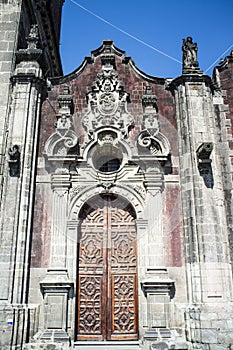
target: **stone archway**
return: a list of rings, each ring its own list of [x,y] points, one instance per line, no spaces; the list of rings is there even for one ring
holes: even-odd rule
[[[137,269],[137,248],[135,220],[136,216],[135,212],[131,204],[120,196],[105,194],[106,195],[97,196],[90,202],[84,206],[79,215],[80,219],[79,231],[80,237],[79,247],[77,289],[78,293],[77,302],[77,340],[121,340],[123,339],[134,340],[138,338],[138,332]]]

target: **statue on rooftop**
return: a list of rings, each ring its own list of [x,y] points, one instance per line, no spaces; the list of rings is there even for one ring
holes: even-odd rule
[[[198,69],[199,65],[198,61],[197,60],[197,53],[198,49],[197,47],[197,43],[193,43],[192,38],[193,37],[188,37],[185,39],[183,39],[182,52],[183,50],[183,69]]]

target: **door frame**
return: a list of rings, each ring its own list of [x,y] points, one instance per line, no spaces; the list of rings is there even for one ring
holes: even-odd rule
[[[79,282],[82,277],[82,272],[79,276],[80,242],[82,237],[83,223],[88,214],[88,204],[86,203],[83,205],[79,213],[79,236],[77,258],[77,290],[76,311],[75,315],[76,321],[75,334],[77,340],[102,340],[106,341],[123,340],[127,337],[128,340],[138,340],[138,304],[138,265],[137,242],[137,236],[136,213],[134,208],[130,202],[121,196],[106,193],[101,196],[101,201],[103,220],[103,227],[107,227],[106,231],[102,237],[104,242],[106,238],[106,242],[107,246],[102,249],[104,262],[103,267],[103,284],[100,292],[103,293],[100,298],[102,313],[105,317],[101,321],[102,335],[82,335],[78,334],[79,312],[79,307],[80,289]],[[111,249],[114,230],[111,220],[118,210],[124,210],[124,213],[128,213],[128,217],[132,218],[132,222],[130,219],[130,226],[133,227],[133,233],[135,237],[134,241],[132,242],[136,260],[135,269],[126,273],[119,272],[112,270],[113,266],[110,260],[113,253]],[[113,301],[114,291],[114,286],[113,281],[116,276],[125,277],[133,276],[133,291],[134,295],[133,299],[137,298],[136,302],[133,302],[134,314],[134,328],[135,332],[119,334],[114,333],[113,324],[114,305]],[[94,202],[97,196],[93,197],[91,202],[94,212],[100,208],[99,198],[94,205]],[[119,221],[119,225],[127,228],[127,221]],[[110,226],[105,226],[106,222],[110,222]],[[117,199],[118,203],[114,203],[114,199]],[[88,221],[86,226],[88,229]],[[96,229],[98,231],[97,226]]]

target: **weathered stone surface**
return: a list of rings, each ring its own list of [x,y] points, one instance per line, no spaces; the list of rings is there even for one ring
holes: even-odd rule
[[[232,90],[233,54],[229,55],[215,70],[213,81],[199,69],[196,53],[197,46],[189,36],[183,44],[183,75],[173,81],[149,76],[139,71],[131,59],[108,39],[85,60],[82,68],[67,76],[46,80],[47,75],[61,74],[60,58],[57,52],[62,1],[51,0],[44,11],[45,2],[31,1],[37,23],[30,28],[32,20],[25,2],[11,0],[1,5],[0,42],[0,175],[5,181],[0,181],[2,229],[1,233],[0,334],[0,349],[50,350],[103,348],[103,343],[73,343],[76,337],[92,338],[95,327],[94,316],[101,312],[97,300],[108,300],[101,308],[112,308],[111,318],[115,320],[106,333],[95,335],[98,339],[115,329],[112,342],[104,341],[106,349],[185,349],[228,350],[233,342],[232,269],[233,246],[232,231],[233,96]],[[87,283],[82,290],[78,282],[80,269],[84,269],[83,279],[92,278],[96,268],[98,279],[104,265],[103,279],[111,274],[105,287],[93,293],[98,283]],[[139,341],[121,344],[115,340],[133,319],[138,328],[132,336],[130,327],[126,333],[133,339],[139,334]],[[133,295],[129,283],[121,283],[125,260],[129,264],[124,277],[130,278],[132,265],[137,273]],[[129,226],[133,225],[137,238],[131,247],[127,240],[131,233]],[[109,203],[121,203],[115,216],[109,214]],[[138,302],[138,313],[132,312],[132,300]],[[92,224],[89,232],[83,231],[85,220]],[[103,231],[107,233],[104,241],[98,241],[98,234]],[[85,234],[93,238],[79,245]],[[80,333],[77,323],[83,327],[84,333]],[[80,245],[85,253],[79,256]],[[132,249],[136,252],[130,261]],[[98,265],[91,262],[98,258]],[[43,37],[43,45],[38,44]],[[15,35],[18,27],[21,32]]]

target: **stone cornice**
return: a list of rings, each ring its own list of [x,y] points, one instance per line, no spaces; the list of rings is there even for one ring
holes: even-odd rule
[[[45,44],[48,48],[47,54],[48,66],[50,69],[49,76],[58,76],[62,75],[62,68],[59,50],[59,42],[57,41],[53,25],[52,26],[53,21],[50,10],[49,3],[47,0],[40,1],[36,0],[36,7],[37,21],[40,29],[44,34],[44,39],[47,39]]]
[[[202,82],[204,83],[211,88],[212,92],[214,89],[214,85],[212,80],[210,76],[206,75],[198,74],[189,74],[191,75],[186,74],[188,75],[183,75],[178,77],[171,81],[167,88],[167,90],[169,90],[173,93],[177,88],[178,86],[183,85],[186,83],[197,83]]]
[[[220,72],[228,68],[228,64],[231,63],[233,63],[233,50],[232,50],[230,55],[225,57],[224,60],[223,60],[214,68],[217,68]]]
[[[169,295],[171,298],[172,290],[174,287],[174,281],[169,278],[164,279],[160,279],[158,278],[156,279],[152,279],[143,281],[141,284],[142,289],[146,297],[147,296],[151,294],[154,295]]]
[[[40,91],[46,91],[46,82],[44,78],[35,73],[31,72],[26,72],[21,71],[23,72],[18,72],[11,77],[11,81],[13,85],[17,83],[22,84],[36,84],[36,85],[39,89],[43,89]]]
[[[69,74],[65,76],[51,79],[52,84],[56,85],[65,83],[71,80],[80,75],[88,64],[94,63],[95,59],[99,56],[106,59],[107,58],[113,62],[113,56],[117,56],[121,58],[122,64],[129,65],[136,75],[147,81],[152,83],[157,84],[165,85],[166,80],[164,78],[160,78],[153,76],[147,74],[138,68],[135,64],[132,58],[126,56],[124,51],[120,49],[115,46],[112,40],[105,40],[100,47],[95,50],[91,51],[91,57],[85,57],[84,60],[79,67]]]

